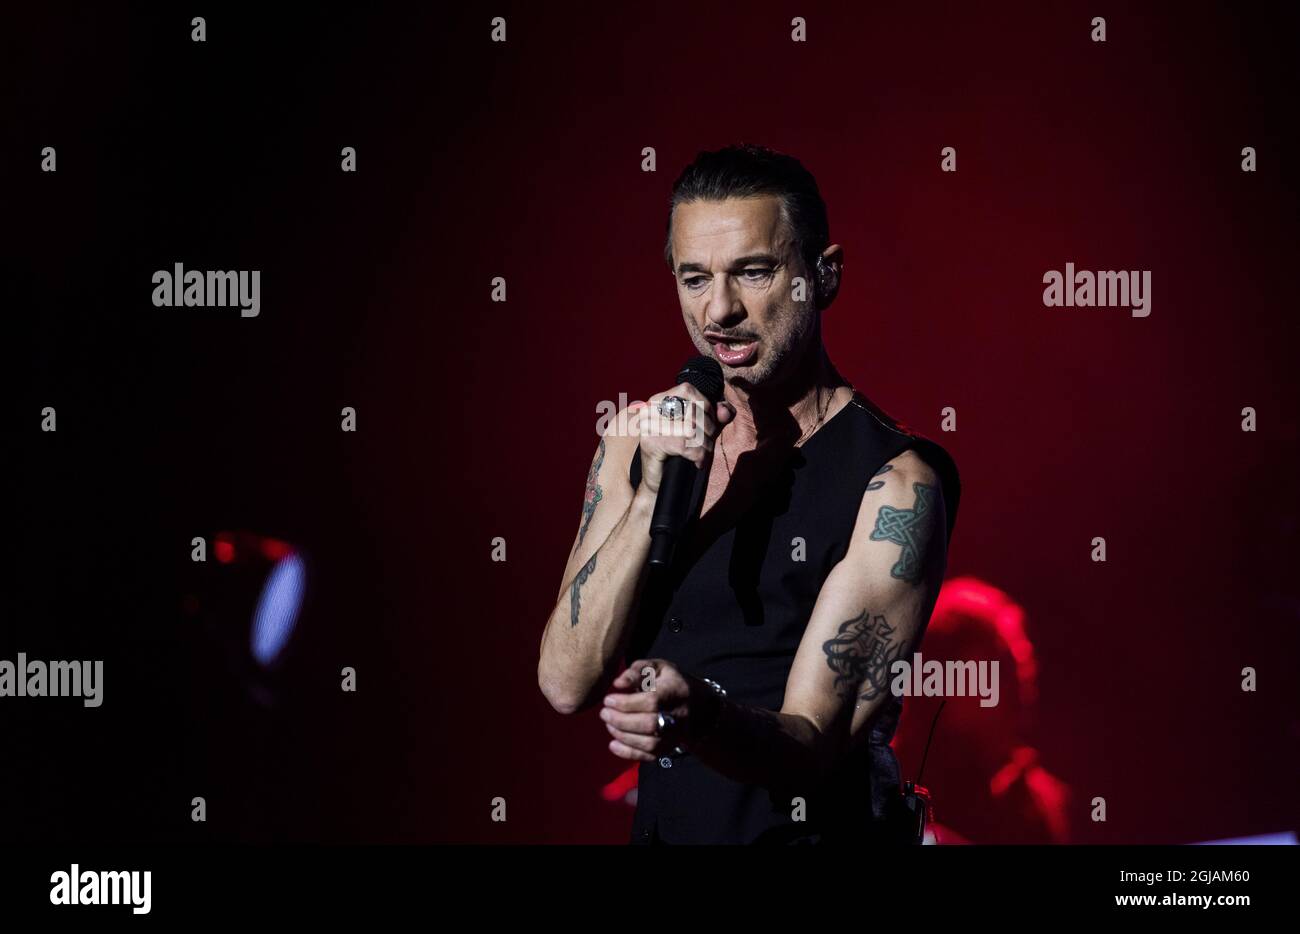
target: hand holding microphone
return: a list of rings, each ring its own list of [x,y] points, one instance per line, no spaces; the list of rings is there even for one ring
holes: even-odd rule
[[[736,415],[730,405],[722,400],[723,379],[720,366],[715,359],[700,356],[686,362],[678,376],[678,384],[669,390],[656,394],[636,410],[631,426],[640,437],[641,485],[646,494],[656,497],[650,532],[652,541],[649,561],[652,566],[668,566],[678,536],[698,508],[707,482],[714,443],[719,431]]]

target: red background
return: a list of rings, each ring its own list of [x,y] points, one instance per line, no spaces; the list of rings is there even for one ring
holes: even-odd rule
[[[53,558],[107,529],[130,542],[69,588],[66,571],[40,571],[33,586],[56,588],[63,631],[33,615],[25,646],[53,641],[77,658],[97,649],[137,667],[133,711],[160,745],[180,734],[178,750],[115,773],[124,817],[77,823],[103,800],[64,792],[33,765],[23,826],[183,838],[153,802],[159,789],[183,797],[216,758],[227,762],[214,785],[280,816],[204,831],[215,837],[477,841],[622,841],[630,814],[597,794],[620,769],[593,714],[561,718],[536,689],[536,650],[578,518],[600,402],[660,391],[691,350],[661,253],[671,181],[697,151],[745,140],[793,153],[817,176],[847,267],[823,331],[833,361],[862,392],[954,453],[965,485],[948,573],[980,575],[1023,603],[1039,655],[1041,704],[1034,738],[1045,763],[1087,799],[1106,797],[1108,822],[1074,821],[1081,842],[1183,842],[1296,827],[1297,754],[1294,289],[1296,205],[1293,21],[1211,6],[941,5],[880,10],[766,3],[679,8],[504,5],[498,10],[286,18],[210,16],[207,48],[192,49],[185,18],[47,15],[30,26],[26,66],[46,68],[14,125],[28,154],[59,138],[59,180],[23,177],[28,282],[41,297],[31,330],[30,404],[59,398],[69,427],[32,459],[32,490],[63,499],[41,542]],[[244,525],[304,544],[332,570],[302,631],[310,642],[300,693],[322,692],[264,741],[262,768],[235,767],[252,713],[211,707],[179,733],[151,678],[185,685],[205,663],[173,612],[191,533]],[[263,314],[253,322],[149,307],[148,273],[181,259],[191,268],[263,268]],[[1151,270],[1152,310],[1044,307],[1042,275],[1069,262],[1081,269]],[[358,658],[361,688],[354,702],[337,699],[333,671]],[[339,406],[358,408],[359,433],[338,436]],[[339,146],[358,147],[357,176],[338,172]],[[486,41],[494,14],[508,16],[508,43]],[[32,728],[33,761],[53,750],[48,731]],[[793,12],[808,19],[808,43],[789,41]],[[510,802],[506,825],[487,819],[495,795]],[[508,279],[508,303],[489,301],[492,277]],[[116,620],[130,653],[89,616]],[[1240,691],[1243,666],[1259,670],[1259,692]],[[1107,42],[1090,42],[1092,16],[1106,15]],[[1257,148],[1259,171],[1240,171],[1242,146]],[[958,172],[939,171],[942,147],[956,147]],[[939,433],[942,407],[956,408],[958,431]],[[1242,407],[1258,410],[1259,431],[1240,431]],[[1092,537],[1106,537],[1108,562],[1090,561]],[[490,561],[492,537],[507,539],[508,561]],[[640,171],[644,146],[656,148],[657,172]],[[132,442],[105,435],[113,417]]]

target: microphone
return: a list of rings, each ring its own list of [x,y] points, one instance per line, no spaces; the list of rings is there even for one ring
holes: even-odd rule
[[[651,542],[649,562],[652,567],[667,567],[671,562],[678,536],[696,512],[702,499],[701,493],[707,486],[707,471],[697,468],[687,457],[671,456],[665,460],[650,527]],[[687,383],[699,391],[714,407],[722,399],[724,382],[721,366],[714,358],[706,356],[697,356],[688,360],[677,375],[674,384]]]

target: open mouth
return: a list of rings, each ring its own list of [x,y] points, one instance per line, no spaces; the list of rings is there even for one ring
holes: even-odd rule
[[[734,367],[748,364],[754,356],[759,342],[755,340],[725,341],[713,336],[705,336],[712,346],[715,357],[723,364]]]

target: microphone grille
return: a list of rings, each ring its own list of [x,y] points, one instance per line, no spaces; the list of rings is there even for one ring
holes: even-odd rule
[[[715,358],[700,355],[691,358],[683,365],[676,378],[677,383],[685,382],[697,389],[711,402],[716,403],[722,399],[724,382],[721,366]]]

